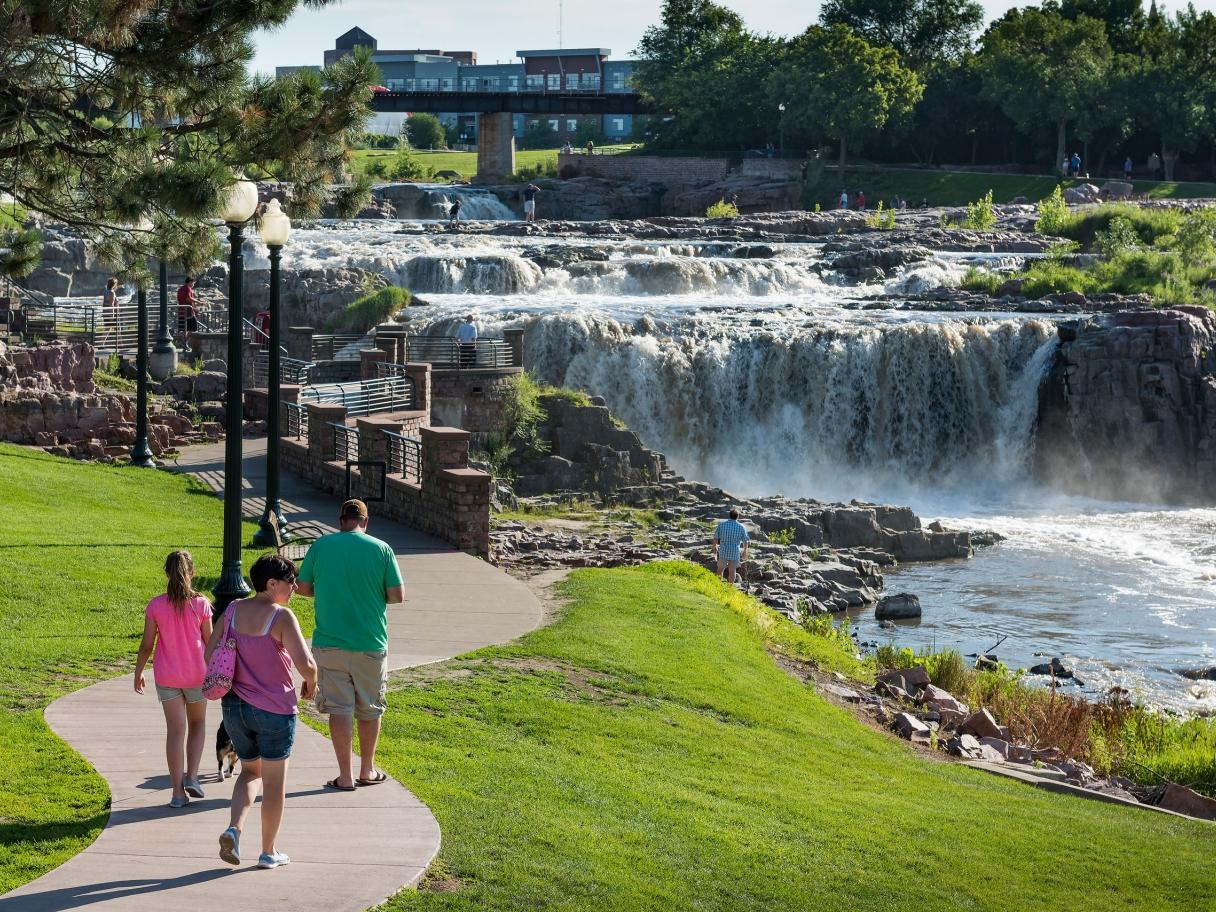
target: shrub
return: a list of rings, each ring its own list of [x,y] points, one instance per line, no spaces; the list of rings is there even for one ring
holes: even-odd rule
[[[1140,239],[1130,220],[1120,215],[1111,220],[1107,229],[1097,232],[1094,241],[1094,249],[1107,258],[1111,258],[1122,252],[1137,249],[1141,246]]]
[[[423,180],[432,176],[432,169],[426,166],[412,153],[408,147],[403,145],[398,150],[388,174],[395,180]]]
[[[990,189],[983,198],[976,202],[968,204],[966,215],[962,223],[963,227],[975,230],[990,230],[996,227],[996,218],[993,208],[993,195]]]
[[[796,532],[795,527],[789,527],[782,529],[767,533],[768,540],[773,543],[788,546],[793,544]]]
[[[1204,263],[1211,259],[1216,251],[1216,208],[1206,207],[1186,216],[1176,236],[1176,247],[1188,264],[1197,265]]]
[[[346,306],[344,310],[328,319],[325,324],[326,332],[365,332],[388,319],[410,303],[411,295],[405,290],[392,285],[362,296]]]
[[[733,203],[728,203],[724,199],[720,199],[717,203],[712,204],[706,211],[706,218],[737,218],[740,214],[738,207]]]
[[[880,200],[876,209],[866,215],[866,226],[875,230],[889,230],[894,229],[896,221],[895,213],[895,209],[884,209],[884,203]]]
[[[1063,236],[1063,231],[1070,215],[1068,208],[1063,196],[1063,189],[1061,185],[1057,185],[1050,196],[1038,202],[1037,206],[1038,216],[1035,227],[1036,231],[1043,234],[1058,236]]]
[[[527,458],[537,458],[548,453],[549,449],[548,441],[541,439],[539,429],[547,417],[540,403],[541,388],[531,374],[522,373],[515,376],[501,399],[501,403],[507,436],[513,446]]]
[[[368,177],[377,177],[384,178],[388,176],[388,163],[382,158],[370,159],[365,163],[364,172]]]
[[[416,113],[410,116],[406,122],[404,131],[408,138],[410,145],[416,149],[424,149],[441,148],[446,145],[446,137],[444,126],[434,114]]]
[[[969,290],[995,295],[998,288],[1003,280],[1001,276],[988,270],[971,265],[968,269],[960,283],[960,287]]]

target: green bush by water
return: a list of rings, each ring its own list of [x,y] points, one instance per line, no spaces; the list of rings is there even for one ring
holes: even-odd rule
[[[349,304],[340,312],[330,317],[325,324],[325,331],[330,332],[365,332],[389,319],[398,312],[409,305],[411,298],[410,292],[395,286],[388,286],[362,296]]]

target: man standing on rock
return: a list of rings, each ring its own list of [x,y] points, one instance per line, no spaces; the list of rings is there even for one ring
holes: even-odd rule
[[[747,557],[750,540],[747,530],[738,520],[739,513],[736,508],[731,508],[728,519],[719,523],[714,534],[713,544],[718,576],[723,576],[724,570],[727,581],[733,584],[740,564]]]
[[[536,204],[535,199],[536,195],[540,188],[535,185],[530,183],[523,191],[523,206],[525,221],[530,222],[535,222],[535,210]]]
[[[387,605],[403,601],[402,579],[395,554],[388,544],[367,534],[368,512],[362,500],[347,500],[340,509],[339,532],[323,536],[310,546],[300,567],[297,590],[301,595],[315,596],[315,629],[311,645],[319,669],[316,705],[319,712],[328,714],[331,736],[339,768],[339,775],[324,785],[344,792],[384,782],[387,777],[375,767],[374,758],[385,703],[387,668]],[[360,747],[360,769],[358,778],[352,774],[352,747],[356,720]]]

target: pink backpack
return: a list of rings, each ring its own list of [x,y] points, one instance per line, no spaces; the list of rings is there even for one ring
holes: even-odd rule
[[[205,698],[212,700],[219,700],[232,689],[236,660],[236,640],[231,631],[233,610],[231,606],[225,611],[223,632],[210,658],[202,686],[202,692]]]

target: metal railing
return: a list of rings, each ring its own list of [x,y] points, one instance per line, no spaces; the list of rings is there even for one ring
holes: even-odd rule
[[[335,460],[350,463],[358,462],[359,458],[358,433],[356,429],[348,426],[330,422],[328,426],[332,429]]]
[[[284,436],[293,437],[297,440],[308,440],[309,426],[308,412],[306,407],[295,402],[281,401],[286,419],[286,432]]]
[[[109,307],[94,302],[72,301],[55,301],[50,304],[28,304],[24,306],[25,334],[30,341],[52,341],[87,342],[100,349],[123,352],[134,352],[138,346],[138,306],[134,301]],[[155,320],[154,312],[149,304],[150,324]],[[150,325],[149,331],[154,332],[154,327]]]
[[[480,339],[472,343],[461,343],[446,337],[408,336],[408,360],[432,363],[433,367],[463,369],[500,368],[514,366],[514,355],[511,346],[502,339]]]
[[[348,416],[354,417],[386,412],[417,410],[416,388],[411,377],[400,375],[342,383],[305,385],[300,392],[300,401],[332,404],[345,406]]]
[[[335,333],[331,334],[313,334],[312,341],[311,357],[314,362],[326,360],[359,360],[359,355],[357,351],[349,352],[350,345],[364,338],[364,334],[356,333]]]
[[[280,382],[299,385],[308,384],[311,380],[312,370],[316,367],[315,363],[290,358],[280,355]],[[258,352],[254,360],[253,369],[252,385],[257,388],[263,388],[268,385],[269,373],[269,351],[263,350]]]
[[[416,484],[421,482],[421,442],[420,438],[385,430],[383,432],[388,439],[388,474],[400,476],[405,480]]]

